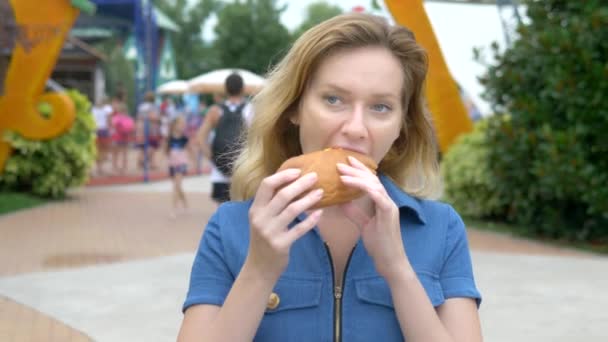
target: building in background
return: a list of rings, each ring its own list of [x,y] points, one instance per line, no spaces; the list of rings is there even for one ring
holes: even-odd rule
[[[108,95],[107,78],[104,72],[104,63],[108,62],[108,56],[94,47],[98,44],[110,39],[123,46],[125,56],[135,64],[134,89],[126,89],[128,94],[134,94],[134,99],[137,103],[147,90],[154,90],[159,83],[168,81],[176,78],[176,67],[173,49],[169,37],[168,31],[178,32],[180,28],[163,13],[152,5],[150,0],[91,0],[96,6],[95,12],[89,14],[81,12],[66,41],[51,76],[51,83],[64,88],[74,88],[85,94],[94,102]],[[4,80],[4,74],[10,62],[12,50],[8,39],[0,39],[0,80]],[[1,26],[15,25],[15,18],[9,18],[5,13],[11,13],[0,8]],[[7,29],[0,30],[0,34],[11,30]],[[2,92],[2,82],[0,82],[0,95]]]

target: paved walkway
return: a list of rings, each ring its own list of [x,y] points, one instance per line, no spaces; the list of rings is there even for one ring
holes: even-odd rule
[[[14,342],[27,341],[174,341],[181,319],[180,307],[184,298],[192,259],[206,221],[215,208],[208,198],[209,185],[205,177],[189,178],[186,185],[191,206],[190,212],[173,220],[169,219],[170,187],[167,182],[129,186],[89,188],[75,192],[68,200],[0,217],[0,341]],[[608,315],[604,309],[608,304],[608,258],[557,248],[493,233],[469,229],[478,284],[484,296],[481,312],[485,341],[606,341],[608,337],[605,327]]]

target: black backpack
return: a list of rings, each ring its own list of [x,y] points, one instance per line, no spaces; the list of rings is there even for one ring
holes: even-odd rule
[[[244,130],[244,122],[242,112],[247,102],[243,102],[232,112],[229,107],[224,104],[221,105],[222,110],[222,114],[215,129],[215,136],[212,145],[212,161],[219,171],[226,176],[231,176],[232,172],[233,164],[240,151],[241,136]]]

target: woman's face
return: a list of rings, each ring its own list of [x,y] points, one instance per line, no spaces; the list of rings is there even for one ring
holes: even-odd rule
[[[322,61],[304,92],[296,114],[291,121],[299,125],[300,143],[304,154],[330,147],[340,147],[356,151],[370,156],[379,164],[398,137],[401,129],[404,113],[401,94],[404,84],[403,72],[400,63],[387,49],[378,47],[368,47],[342,51],[331,55]]]

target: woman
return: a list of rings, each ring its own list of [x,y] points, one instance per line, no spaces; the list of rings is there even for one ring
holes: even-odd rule
[[[256,115],[249,130],[245,147],[236,165],[231,191],[232,199],[248,201],[226,203],[221,206],[209,221],[194,262],[179,341],[415,341],[482,341],[477,308],[481,298],[475,285],[464,225],[457,213],[448,205],[426,199],[438,192],[437,152],[430,118],[423,106],[423,89],[427,68],[427,56],[408,29],[390,26],[380,18],[364,14],[345,14],[324,22],[305,33],[271,74],[265,87],[254,101]],[[311,187],[316,179],[314,174],[302,175],[293,170],[276,171],[283,161],[290,157],[334,146],[355,150],[371,157],[379,164],[378,177],[356,160],[336,165],[345,184],[362,190],[366,195],[348,204],[313,211],[309,210],[323,195]]]

